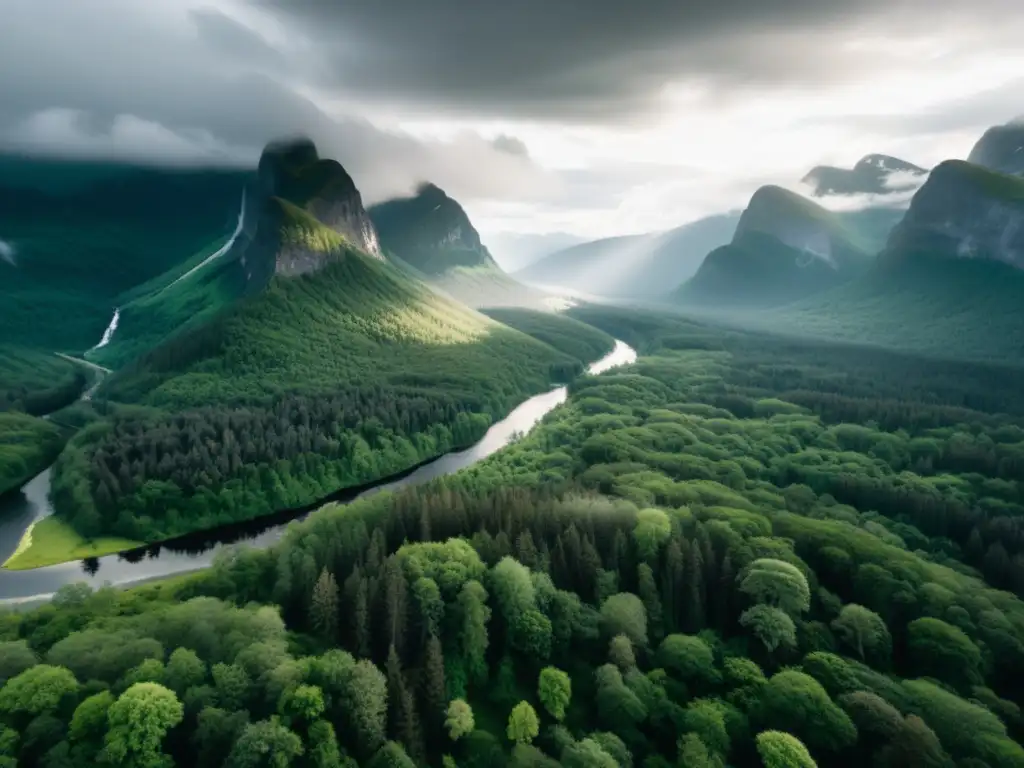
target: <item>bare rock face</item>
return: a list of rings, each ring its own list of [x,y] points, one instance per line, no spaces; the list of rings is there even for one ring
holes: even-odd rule
[[[916,195],[907,214],[890,236],[887,252],[891,258],[901,254],[1000,261],[1024,271],[1024,179],[995,172],[974,164],[961,161],[946,161],[936,168],[927,182]]]
[[[361,196],[353,180],[340,164],[333,160],[320,158],[313,142],[303,137],[290,140],[271,143],[266,147],[260,160],[258,178],[259,196],[265,200],[270,197],[279,197],[312,215],[317,220],[341,235],[354,246],[377,258],[383,259],[376,230],[363,205]]]

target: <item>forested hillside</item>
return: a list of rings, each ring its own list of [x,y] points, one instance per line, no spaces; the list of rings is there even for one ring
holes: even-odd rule
[[[344,246],[340,238],[325,230],[331,256],[316,274],[274,278],[264,291],[227,308],[206,324],[178,335],[112,376],[96,394],[103,416],[73,439],[56,464],[53,490],[57,513],[87,539],[111,535],[136,541],[153,541],[306,504],[336,491],[391,475],[480,438],[491,423],[527,397],[571,378],[611,347],[611,339],[580,323],[553,317],[547,322],[562,332],[541,342],[443,298],[386,263]]]
[[[875,350],[724,331],[658,314],[584,307],[572,314],[639,348],[643,357],[630,369],[576,381],[569,402],[516,444],[469,470],[424,486],[321,509],[270,550],[230,552],[206,573],[121,593],[64,588],[50,607],[0,617],[2,750],[22,767],[100,763],[253,766],[719,766],[782,768],[901,766],[1015,768],[1024,764],[1020,707],[1024,693],[1024,543],[1018,523],[1024,511],[1024,409],[1018,369],[945,362]]]

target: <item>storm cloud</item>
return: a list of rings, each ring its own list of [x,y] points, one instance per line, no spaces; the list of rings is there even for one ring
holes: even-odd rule
[[[486,198],[547,189],[553,180],[531,162],[523,143],[507,135],[498,143],[469,131],[445,140],[422,140],[394,127],[378,127],[351,109],[330,114],[303,92],[303,80],[295,79],[296,68],[259,33],[216,11],[184,9],[166,0],[143,4],[125,0],[94,0],[88,4],[60,0],[36,0],[4,9],[4,24],[0,36],[0,148],[25,152],[123,158],[141,162],[185,164],[254,164],[267,140],[302,133],[314,139],[325,156],[335,157],[345,165],[370,201],[408,191],[426,178],[465,196]]]
[[[958,0],[651,0],[629,4],[620,0],[519,0],[515,2],[451,0],[255,0],[280,18],[294,20],[326,59],[322,82],[372,101],[393,101],[476,114],[515,114],[543,119],[609,122],[645,118],[660,105],[667,89],[679,82],[699,83],[712,99],[758,87],[805,87],[826,85],[887,68],[900,59],[904,39],[928,38],[954,28],[963,42],[974,35],[988,45],[1014,41],[1021,24],[992,28],[991,19],[1002,15],[1020,21],[1017,0],[977,0],[969,8]],[[883,43],[866,53],[858,40],[876,39]]]
[[[408,192],[420,181],[431,180],[464,203],[481,229],[608,235],[648,228],[667,229],[701,215],[742,206],[759,183],[793,183],[818,163],[850,165],[865,153],[886,152],[928,167],[949,156],[965,156],[984,128],[1024,112],[1023,52],[1024,10],[1013,0],[835,0],[558,0],[145,0],[0,0],[0,151],[124,158],[147,163],[252,165],[267,140],[302,133],[346,166],[369,201]]]

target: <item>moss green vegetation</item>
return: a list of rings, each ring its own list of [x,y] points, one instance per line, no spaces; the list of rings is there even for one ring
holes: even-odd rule
[[[43,419],[17,412],[0,412],[0,495],[18,488],[52,463],[60,452],[65,438],[57,427]]]
[[[15,410],[35,415],[44,415],[67,405],[77,399],[90,381],[89,371],[85,367],[50,353],[9,344],[0,344],[0,411]]]
[[[304,766],[305,755],[332,756],[331,765],[683,766],[1021,766],[1024,688],[1024,572],[1019,525],[1024,509],[1024,406],[1016,370],[725,330],[655,313],[582,307],[572,314],[638,347],[643,355],[632,368],[575,381],[569,401],[513,446],[454,476],[314,512],[269,550],[231,552],[203,574],[122,592],[65,587],[50,606],[0,616],[0,713],[6,750],[24,766],[52,765],[65,753],[87,758],[123,738],[114,710],[154,696],[152,711],[185,713],[147,726],[144,761],[180,765],[254,765],[268,740],[287,766]],[[46,724],[54,736],[43,744],[29,737]]]
[[[390,265],[350,249],[332,254],[317,273],[273,280],[263,292],[232,304],[205,324],[175,336],[110,377],[95,396],[113,411],[94,420],[73,439],[56,464],[53,488],[57,513],[84,537],[116,536],[133,540],[151,541],[306,504],[340,489],[391,475],[480,438],[490,424],[525,398],[572,378],[609,346],[606,336],[572,321],[552,317],[545,325],[559,349],[444,298]],[[304,215],[295,217],[314,233],[323,227]]]
[[[910,254],[888,267],[875,269],[865,277],[828,292],[764,313],[732,316],[735,321],[792,334],[803,334],[854,342],[862,341],[941,357],[1024,364],[1024,314],[1020,313],[1024,297],[1024,273],[1006,264],[980,259],[940,259],[927,254]]]
[[[614,348],[614,339],[606,333],[586,324],[567,316],[533,310],[505,308],[487,310],[484,314],[505,325],[525,333],[554,348],[578,359],[589,360],[599,359]]]
[[[1014,203],[1024,203],[1024,179],[1015,175],[998,172],[977,164],[959,160],[948,160],[936,167],[936,172],[947,174],[955,173],[960,175],[967,181],[979,187],[986,195]]]
[[[90,540],[85,539],[66,523],[59,518],[51,516],[33,524],[24,536],[18,548],[2,566],[9,570],[20,570],[37,568],[68,561],[102,556],[139,547],[142,543],[126,539],[110,537],[100,537]]]

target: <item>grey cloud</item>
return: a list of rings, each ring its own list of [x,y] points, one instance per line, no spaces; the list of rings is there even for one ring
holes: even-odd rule
[[[645,0],[633,4],[616,0],[521,0],[505,2],[451,0],[253,0],[283,20],[297,20],[330,60],[324,85],[340,88],[369,100],[459,111],[591,121],[639,120],[656,107],[666,84],[684,77],[707,84],[710,96],[745,86],[818,84],[858,74],[887,62],[886,51],[865,54],[836,42],[871,34],[891,36],[896,49],[900,33],[921,29],[925,17],[930,27],[966,9],[959,0],[672,0]],[[969,12],[977,19],[1002,10],[1019,16],[1015,0],[977,0]]]
[[[826,117],[811,117],[798,121],[793,128],[798,130],[803,127],[821,125],[837,124],[865,131],[881,132],[898,135],[915,135],[922,136],[968,130],[977,131],[979,136],[986,128],[1016,119],[1024,119],[1024,76],[993,88],[986,89],[966,97],[949,100],[934,108],[922,111],[885,114],[850,114]]]
[[[197,8],[189,12],[202,42],[240,60],[278,67],[287,66],[282,52],[275,48],[257,32],[221,12],[211,8]]]
[[[529,153],[526,144],[521,140],[515,137],[502,134],[491,141],[492,145],[497,149],[508,154],[523,157],[528,157]]]
[[[525,157],[510,153],[471,133],[449,142],[418,140],[404,133],[384,130],[363,119],[330,115],[290,85],[288,67],[275,68],[273,50],[260,36],[218,13],[192,13],[165,3],[138,3],[133,0],[93,0],[87,4],[64,0],[35,0],[6,9],[0,45],[0,149],[126,158],[175,163],[254,163],[264,143],[274,138],[303,132],[316,141],[324,155],[335,157],[347,167],[369,200],[411,190],[418,182],[430,179],[458,197],[496,198],[542,192],[551,179]]]

